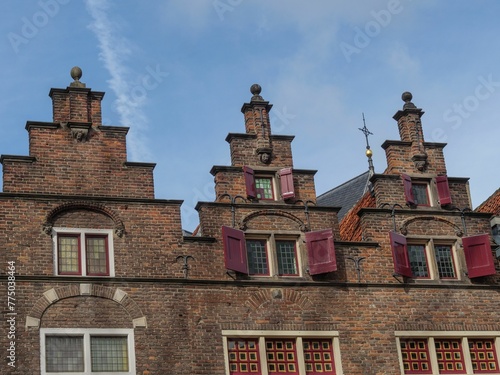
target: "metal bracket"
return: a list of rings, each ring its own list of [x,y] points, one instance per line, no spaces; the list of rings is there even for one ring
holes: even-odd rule
[[[360,263],[367,257],[355,257],[347,256],[346,259],[352,260],[354,263],[358,278],[358,283],[360,283],[361,276],[361,272]]]
[[[294,202],[296,203],[294,204],[301,203],[304,205],[304,208],[306,219],[307,224],[306,231],[309,231],[310,229],[310,223],[309,212],[309,208],[308,203],[313,203],[311,204],[316,205],[313,201],[309,200],[305,201],[305,202],[302,200],[298,200]]]
[[[225,197],[227,197],[230,199],[232,218],[232,228],[236,227],[235,226],[235,208],[236,200],[237,198],[241,198],[246,204],[247,202],[247,200],[242,196],[238,195],[234,196],[234,197],[229,194],[226,193],[219,196],[219,200]]]
[[[465,219],[465,212],[469,211],[470,213],[472,210],[470,208],[466,207],[462,209],[459,208],[455,206],[454,206],[450,208],[452,209],[450,210],[456,210],[460,212],[461,214],[461,218],[463,229],[464,236],[467,236],[467,231]]]
[[[402,275],[395,273],[394,272],[392,276],[399,282],[399,283],[404,284],[404,278],[403,281],[398,278],[398,277],[402,277]]]
[[[392,207],[391,215],[393,224],[394,232],[397,232],[396,224],[395,219],[395,209],[396,207],[400,207],[402,209],[404,208],[400,205],[396,203],[397,204],[393,204]],[[386,206],[390,206],[390,204],[389,203],[385,203],[381,205],[380,204],[379,208],[383,208]]]
[[[185,280],[186,279],[188,278],[188,273],[189,269],[188,262],[191,258],[194,262],[195,258],[193,256],[187,255],[180,255],[176,258],[175,262],[178,262],[179,259],[183,259],[184,264],[183,264],[182,268]]]

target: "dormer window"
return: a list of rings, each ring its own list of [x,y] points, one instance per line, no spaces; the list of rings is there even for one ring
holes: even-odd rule
[[[243,167],[246,192],[247,198],[254,200],[275,201],[279,199],[287,200],[295,198],[295,193],[292,168],[285,168],[278,171],[260,170],[255,170],[247,166]],[[281,197],[275,192],[281,190]]]
[[[256,198],[260,200],[274,200],[273,178],[271,177],[257,176],[255,178],[255,182]]]
[[[412,191],[414,199],[415,204],[419,206],[430,206],[430,202],[428,189],[428,185],[429,184],[420,182],[418,183],[412,183]]]
[[[410,206],[432,206],[436,204],[436,200],[438,205],[445,206],[451,204],[451,197],[447,176],[437,176],[434,181],[435,187],[431,192],[431,180],[417,179],[413,179],[409,176],[405,174],[401,175],[403,182],[404,192],[406,203]],[[436,197],[433,200],[432,197]]]

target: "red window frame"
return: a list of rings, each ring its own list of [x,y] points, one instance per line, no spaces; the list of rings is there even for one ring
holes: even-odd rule
[[[269,375],[279,374],[280,375],[298,375],[299,373],[297,354],[296,338],[282,338],[284,339],[276,338],[266,338],[265,341],[268,370]]]
[[[261,374],[261,368],[259,352],[259,338],[228,338],[227,341],[229,368],[229,373],[232,375],[255,375]]]
[[[493,338],[487,339],[483,339],[479,338],[477,339],[468,339],[469,349],[471,360],[471,362],[474,374],[480,374],[497,373],[499,372],[499,368],[495,345],[495,341]]]
[[[429,261],[428,250],[426,245],[421,243],[408,243],[407,246],[407,250],[409,261],[410,266],[413,277],[413,278],[422,279],[430,279],[431,277],[431,271],[429,267]],[[412,260],[411,256],[410,255],[410,247],[412,247],[413,246],[420,246],[423,248],[423,252],[425,257],[426,264],[427,276],[420,276],[416,275],[413,268],[411,264]]]
[[[248,269],[248,273],[249,275],[258,276],[270,276],[270,268],[269,251],[267,243],[267,241],[262,239],[254,239],[250,238],[245,240],[246,246],[247,255]],[[266,263],[267,273],[257,273],[251,272],[250,268],[252,263],[250,254],[248,253],[252,250],[250,250],[249,242],[253,242],[258,243],[264,247],[265,259]]]
[[[333,348],[333,343],[331,339],[302,338],[303,345],[304,357],[304,361],[307,375],[335,375],[336,373]]]
[[[458,274],[455,260],[455,256],[452,245],[439,243],[433,243],[433,250],[436,263],[436,269],[437,277],[440,279],[444,279],[453,280],[458,278]],[[438,246],[449,247],[450,251],[450,259],[453,269],[454,273],[454,277],[447,277],[441,276],[439,270],[439,266],[437,256],[437,250],[436,250]]]
[[[82,275],[82,262],[81,235],[77,233],[65,233],[63,234],[59,233],[57,237],[57,267],[58,275]],[[78,238],[78,271],[74,272],[61,271],[61,266],[62,262],[60,261],[64,258],[61,257],[61,245],[60,240],[64,238]]]
[[[109,241],[109,234],[91,233],[84,232],[80,233],[57,232],[57,275],[94,276],[110,276],[110,264]],[[87,238],[105,238],[105,249],[106,271],[103,273],[92,273],[88,272],[88,259]],[[78,238],[78,272],[67,272],[61,271],[61,265],[60,240],[64,238]]]
[[[275,248],[276,256],[278,271],[278,275],[281,276],[299,276],[299,270],[298,257],[297,252],[296,241],[292,240],[278,239],[276,240],[275,241]],[[282,243],[293,243],[293,247],[294,253],[293,258],[295,266],[295,273],[291,273],[287,274],[283,273],[280,273],[280,263],[279,244]]]
[[[273,178],[269,176],[265,176],[260,175],[256,176],[255,176],[254,180],[255,192],[255,197],[259,200],[263,200],[274,201],[275,199],[275,195],[273,183]],[[263,188],[259,188],[258,185],[258,181],[261,180],[269,181],[269,184],[271,192],[271,197],[265,197],[265,189]]]
[[[110,272],[109,271],[110,266],[109,263],[109,240],[108,235],[96,234],[84,234],[85,238],[85,249],[86,255],[85,253],[86,265],[86,276],[109,276]],[[94,273],[89,272],[89,253],[88,242],[87,240],[92,238],[103,238],[105,246],[105,253],[106,269],[104,273],[100,272]]]
[[[422,206],[427,207],[431,205],[429,193],[429,187],[427,183],[425,182],[412,182],[412,192],[414,199],[414,204],[418,206]],[[425,189],[426,203],[420,203],[417,198],[416,189],[422,187]]]
[[[438,364],[439,374],[466,374],[466,369],[461,339],[435,338],[434,341],[435,350]]]
[[[400,339],[400,348],[402,357],[404,372],[406,374],[432,374],[431,362],[430,361],[429,348],[428,339],[412,338],[410,339]]]

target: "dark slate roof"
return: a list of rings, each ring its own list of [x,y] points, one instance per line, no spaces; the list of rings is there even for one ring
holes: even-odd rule
[[[367,190],[369,182],[369,178],[371,177],[370,171],[366,171],[360,175],[322,194],[317,197],[317,206],[342,207],[338,214],[339,221],[341,220],[346,213],[359,201]]]

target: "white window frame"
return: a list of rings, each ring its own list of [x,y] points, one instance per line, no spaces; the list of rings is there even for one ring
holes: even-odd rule
[[[73,372],[70,374],[79,375],[135,375],[136,371],[134,341],[134,333],[133,329],[92,329],[70,328],[40,328],[40,353],[41,375],[61,375],[65,373],[61,372],[46,372],[45,343],[46,336],[83,336],[84,364],[84,372]],[[90,336],[118,336],[127,337],[127,344],[129,368],[128,372],[92,372],[91,369],[90,342]]]
[[[500,331],[396,331],[395,334],[399,360],[401,375],[405,375],[403,364],[403,360],[401,352],[400,340],[403,339],[419,338],[428,340],[429,357],[431,365],[432,375],[439,375],[438,363],[434,343],[434,339],[438,338],[441,339],[461,339],[462,351],[464,358],[466,373],[463,375],[475,375],[472,368],[472,364],[468,343],[468,339],[480,338],[489,339],[494,339],[497,359],[500,363]],[[487,373],[490,375],[500,375],[500,367],[497,373]]]
[[[462,270],[459,258],[458,248],[456,239],[432,237],[432,238],[427,237],[423,238],[415,237],[407,237],[407,247],[409,253],[409,247],[413,245],[424,245],[427,262],[429,277],[427,278],[419,277],[415,277],[414,280],[430,280],[451,281],[449,282],[463,281],[464,277],[461,271]],[[435,251],[435,247],[442,245],[451,247],[452,259],[456,277],[454,278],[441,278],[439,275]]]
[[[88,277],[101,277],[106,278],[115,276],[114,259],[113,229],[102,229],[57,227],[52,230],[54,274],[61,277],[87,277],[86,260],[86,247],[85,235],[107,235],[108,255],[108,263],[109,275],[92,275]],[[81,275],[69,275],[59,274],[58,255],[58,234],[79,234],[80,242]]]
[[[269,275],[257,275],[249,274],[253,277],[272,277],[295,278],[303,276],[302,268],[302,260],[300,242],[300,234],[286,233],[274,233],[255,231],[247,231],[245,234],[245,242],[248,240],[260,240],[266,242],[266,248],[269,271]],[[295,249],[297,264],[297,275],[278,275],[278,262],[276,241],[295,241]]]

